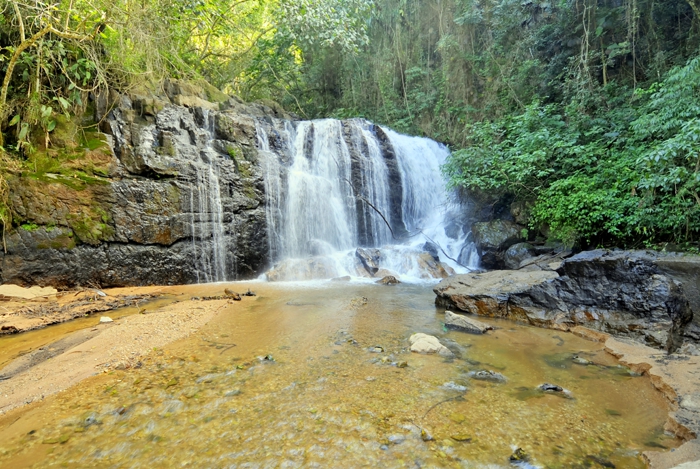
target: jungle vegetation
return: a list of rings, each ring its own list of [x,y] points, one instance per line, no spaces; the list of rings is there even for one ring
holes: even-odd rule
[[[0,140],[4,172],[38,150],[52,145],[52,133],[63,120],[85,114],[96,92],[159,83],[165,76],[204,81],[246,100],[273,99],[302,117],[363,117],[403,132],[428,136],[449,145],[454,152],[444,169],[452,187],[501,195],[528,207],[531,229],[580,246],[659,247],[669,243],[696,251],[700,233],[700,0],[138,0],[62,0],[54,4],[36,0],[5,0],[0,6]]]

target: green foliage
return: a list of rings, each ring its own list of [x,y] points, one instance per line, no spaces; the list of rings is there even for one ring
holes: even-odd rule
[[[26,231],[33,232],[31,231],[36,231],[39,227],[37,224],[33,223],[25,223],[19,226],[21,228]]]
[[[612,111],[583,114],[575,101],[567,107],[535,104],[526,107],[522,113],[505,117],[494,122],[484,121],[470,125],[468,146],[453,153],[444,168],[453,186],[507,193],[531,203],[531,227],[547,227],[553,236],[569,243],[635,245],[666,241],[677,243],[694,243],[700,235],[700,59],[693,58],[685,66],[672,69],[663,81],[636,92],[636,100],[618,104]]]

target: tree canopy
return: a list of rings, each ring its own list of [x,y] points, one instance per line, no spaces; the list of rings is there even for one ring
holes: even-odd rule
[[[111,87],[123,92],[138,84],[156,84],[166,77],[205,80],[225,92],[249,100],[271,98],[304,117],[364,117],[408,133],[424,135],[449,144],[454,152],[444,170],[453,187],[510,195],[530,209],[530,227],[575,244],[638,246],[674,241],[694,250],[700,237],[698,118],[700,4],[695,0],[319,0],[62,0],[54,4],[36,0],[7,0],[0,9],[0,69],[3,77],[0,95],[0,146],[21,160],[41,146],[51,146],[51,134],[62,120],[85,114],[92,92]]]

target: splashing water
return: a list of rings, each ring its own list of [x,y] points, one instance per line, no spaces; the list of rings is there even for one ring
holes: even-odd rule
[[[290,280],[346,276],[366,276],[354,253],[356,247],[382,248],[376,256],[382,273],[399,274],[405,281],[445,276],[426,271],[424,264],[432,262],[423,255],[427,240],[432,246],[434,256],[454,270],[465,271],[478,265],[478,257],[464,230],[448,233],[444,226],[454,215],[440,170],[449,152],[446,147],[429,139],[405,136],[359,119],[344,121],[326,119],[314,121],[259,121],[257,126],[259,150],[262,155],[266,194],[268,231],[270,243],[270,259],[279,265],[269,279]],[[437,270],[443,273],[445,267],[441,266]]]

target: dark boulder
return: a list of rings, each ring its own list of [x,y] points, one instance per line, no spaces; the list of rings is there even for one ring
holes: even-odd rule
[[[513,222],[499,219],[487,222],[475,223],[472,227],[472,232],[474,236],[474,240],[481,260],[481,264],[484,268],[491,269],[501,269],[506,267],[505,262],[505,251],[511,246],[524,240],[522,233],[524,227]]]
[[[505,317],[539,326],[567,330],[579,325],[621,336],[627,336],[641,340],[652,346],[674,351],[686,340],[696,341],[688,331],[688,326],[693,317],[692,310],[681,283],[664,274],[658,266],[658,255],[637,251],[608,251],[598,250],[581,253],[563,261],[556,271],[497,271],[480,274],[459,275],[442,281],[434,290],[437,295],[436,303],[441,306],[488,316]]]
[[[504,262],[506,267],[510,269],[515,269],[519,268],[522,262],[534,256],[535,254],[535,249],[530,243],[516,243],[508,248],[504,254]]]

